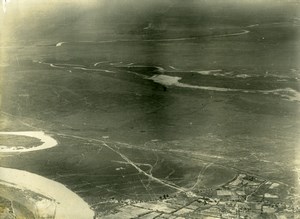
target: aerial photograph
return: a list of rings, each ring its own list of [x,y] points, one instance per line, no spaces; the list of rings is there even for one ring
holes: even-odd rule
[[[300,0],[2,0],[0,10],[0,219],[170,219],[300,219]]]

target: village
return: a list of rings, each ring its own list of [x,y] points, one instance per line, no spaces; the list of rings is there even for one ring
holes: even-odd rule
[[[288,190],[287,186],[281,183],[269,181],[245,174],[239,174],[234,180],[216,189],[204,189],[199,192],[202,194],[196,197],[192,197],[187,194],[179,194],[173,197],[166,195],[161,196],[158,201],[146,202],[139,202],[128,200],[118,201],[113,199],[113,202],[123,205],[116,211],[107,215],[102,215],[101,218],[118,218],[122,215],[131,218],[141,218],[145,219],[156,218],[169,218],[173,219],[188,218],[220,218],[225,219],[242,218],[246,219],[267,218],[288,219],[289,218],[300,218],[300,209],[296,202],[295,198],[291,196],[281,197],[282,190]]]

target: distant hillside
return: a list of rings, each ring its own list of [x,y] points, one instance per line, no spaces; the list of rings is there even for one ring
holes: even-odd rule
[[[191,0],[187,1],[171,0],[106,0],[98,1],[94,0],[82,1],[78,0],[72,1],[32,1],[19,1],[15,0],[8,3],[7,14],[1,13],[0,31],[2,44],[6,42],[19,42],[35,44],[37,42],[52,42],[68,40],[99,40],[115,38],[138,37],[161,37],[173,35],[187,36],[202,35],[210,34],[212,28],[238,28],[256,23],[279,22],[288,21],[299,15],[299,4],[286,1],[282,2],[278,1],[244,1],[243,3],[235,0],[224,1],[218,0],[209,1],[205,0]],[[151,28],[146,28],[150,25]]]

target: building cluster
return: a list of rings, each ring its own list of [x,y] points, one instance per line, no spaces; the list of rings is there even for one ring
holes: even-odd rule
[[[203,193],[196,197],[192,197],[182,194],[175,197],[170,197],[149,202],[132,202],[124,205],[113,215],[108,215],[107,219],[123,215],[127,215],[131,218],[172,218],[213,218],[232,219],[238,218],[243,219],[274,218],[281,219],[300,218],[300,209],[296,203],[295,197],[285,195],[284,191],[288,190],[287,186],[283,184],[269,181],[245,174],[239,174],[236,178],[224,185],[215,189],[202,190]]]

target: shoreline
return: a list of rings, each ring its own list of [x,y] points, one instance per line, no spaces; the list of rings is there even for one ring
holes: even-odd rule
[[[25,191],[29,191],[36,194],[46,197],[37,202],[29,209],[36,216],[41,217],[48,216],[53,215],[53,209],[55,214],[55,218],[74,219],[72,218],[83,219],[90,219],[94,218],[94,211],[92,211],[90,207],[84,200],[61,183],[54,181],[30,172],[8,168],[0,167],[0,171],[1,179],[0,184],[6,186],[21,190],[21,195],[29,202],[24,204],[27,207],[31,206],[30,201],[32,202],[32,197],[29,197],[22,193]],[[7,194],[6,196],[12,196],[9,198],[16,199],[19,194]],[[49,203],[54,205],[49,210]],[[34,213],[32,209],[36,209]]]
[[[6,135],[25,136],[30,137],[38,139],[42,142],[42,144],[35,147],[26,148],[24,147],[11,147],[3,145],[0,145],[0,153],[18,153],[35,151],[40,150],[48,149],[54,147],[58,145],[58,143],[55,139],[50,136],[46,134],[42,131],[24,131],[22,132],[0,132],[0,135]]]

